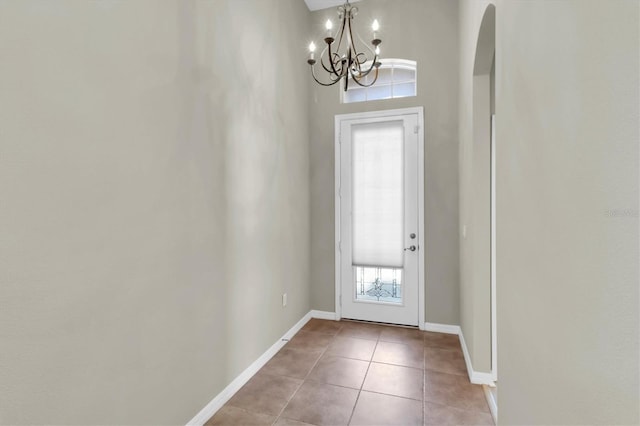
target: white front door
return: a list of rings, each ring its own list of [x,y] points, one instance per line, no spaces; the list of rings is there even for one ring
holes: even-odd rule
[[[420,203],[419,184],[420,173],[422,109],[415,109],[336,116],[339,153],[338,198],[338,223],[337,272],[341,317],[355,319],[409,325],[419,325],[421,245]]]

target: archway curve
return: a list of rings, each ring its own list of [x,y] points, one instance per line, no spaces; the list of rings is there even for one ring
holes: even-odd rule
[[[477,40],[474,67],[474,75],[490,74],[492,68],[493,60],[495,53],[495,31],[496,9],[495,4],[489,4],[486,8],[481,23]]]

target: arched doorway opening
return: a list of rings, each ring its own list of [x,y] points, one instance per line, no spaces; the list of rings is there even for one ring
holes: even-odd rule
[[[473,154],[472,162],[473,184],[473,220],[476,233],[474,237],[474,269],[478,274],[478,285],[482,287],[476,294],[482,297],[481,304],[488,308],[491,346],[491,374],[493,382],[497,382],[497,339],[496,274],[496,228],[495,143],[496,118],[495,111],[495,61],[496,7],[491,3],[485,10],[478,35],[473,73]],[[493,389],[492,395],[497,415],[497,390]]]

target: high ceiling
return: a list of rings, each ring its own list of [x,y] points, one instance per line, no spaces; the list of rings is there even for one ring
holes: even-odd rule
[[[332,7],[340,6],[346,2],[346,0],[304,0],[309,9],[309,10],[313,11],[327,8]],[[359,2],[361,0],[350,0],[351,3]]]

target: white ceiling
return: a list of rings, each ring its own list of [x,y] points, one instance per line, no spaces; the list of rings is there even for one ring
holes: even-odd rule
[[[313,11],[332,7],[336,7],[345,4],[347,0],[304,0],[306,4],[310,11]],[[351,3],[355,3],[361,0],[350,0]]]

